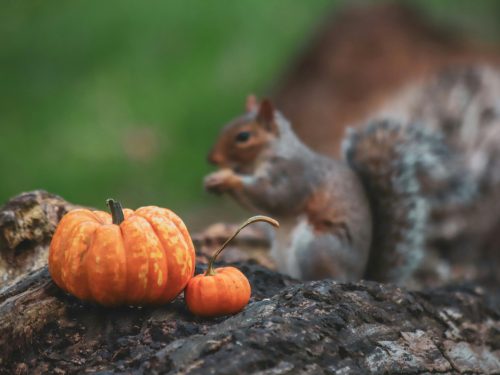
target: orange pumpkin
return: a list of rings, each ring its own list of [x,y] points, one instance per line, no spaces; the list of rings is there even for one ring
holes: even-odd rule
[[[265,216],[256,216],[249,219],[243,224],[239,228],[221,247],[210,259],[206,273],[194,276],[188,283],[184,293],[186,303],[190,311],[196,315],[208,317],[232,314],[239,312],[248,304],[251,294],[251,287],[249,281],[241,271],[234,267],[223,267],[214,269],[214,263],[216,259],[221,252],[227,245],[244,227],[255,222],[262,221],[266,222],[278,227],[279,223],[275,220]]]
[[[72,210],[63,217],[57,228],[51,243],[49,253],[49,270],[53,280],[59,287],[81,299],[96,302],[106,306],[160,304],[168,302],[175,298],[185,287],[194,274],[195,254],[191,238],[182,220],[170,210],[154,206],[143,207],[136,210],[122,209],[120,204],[111,199],[106,202],[110,208],[112,215],[105,212],[82,209]]]

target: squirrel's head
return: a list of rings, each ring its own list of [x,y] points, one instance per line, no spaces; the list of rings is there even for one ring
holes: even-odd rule
[[[236,171],[242,172],[253,164],[260,154],[268,147],[271,142],[279,136],[278,126],[275,120],[275,110],[272,103],[266,99],[262,100],[259,105],[254,96],[248,96],[246,106],[246,114],[234,120],[223,128],[216,142],[208,156],[209,162],[222,168],[230,168]]]

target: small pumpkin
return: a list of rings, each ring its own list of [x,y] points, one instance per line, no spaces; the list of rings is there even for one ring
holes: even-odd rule
[[[49,253],[49,270],[53,280],[62,289],[83,300],[93,301],[106,306],[160,304],[168,302],[175,298],[185,287],[194,274],[195,254],[191,238],[182,220],[170,210],[154,206],[141,207],[135,211],[122,208],[119,202],[109,199],[107,203],[111,211],[112,215],[102,211],[93,211],[86,209],[74,209],[64,216],[58,226],[51,242]]]
[[[234,267],[223,267],[214,269],[214,263],[217,257],[232,239],[236,237],[243,228],[253,223],[261,221],[266,222],[278,228],[280,224],[274,219],[264,216],[254,216],[241,225],[233,235],[223,243],[220,249],[216,251],[209,261],[207,271],[203,274],[198,274],[189,281],[184,292],[186,304],[191,312],[196,315],[207,317],[226,315],[236,313],[240,311],[248,304],[251,294],[251,287],[249,282],[245,275],[238,269]]]

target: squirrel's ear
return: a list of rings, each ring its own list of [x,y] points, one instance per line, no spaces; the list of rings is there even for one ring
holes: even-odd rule
[[[246,112],[251,112],[257,109],[257,99],[255,95],[251,94],[247,96],[246,103]]]
[[[269,99],[263,99],[261,103],[260,104],[257,116],[257,119],[259,122],[266,123],[272,122],[274,119],[274,109],[273,105]]]
[[[274,107],[272,103],[269,99],[264,99],[260,104],[256,118],[259,123],[265,126],[268,131],[277,132],[277,129],[275,121],[274,111]]]

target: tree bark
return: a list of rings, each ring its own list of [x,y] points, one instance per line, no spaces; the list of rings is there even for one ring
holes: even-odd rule
[[[0,208],[0,290],[21,277],[26,273],[40,268],[47,263],[47,253],[48,245],[58,223],[64,214],[77,206],[70,203],[58,196],[42,190],[37,190],[31,192],[23,193],[13,198]]]

